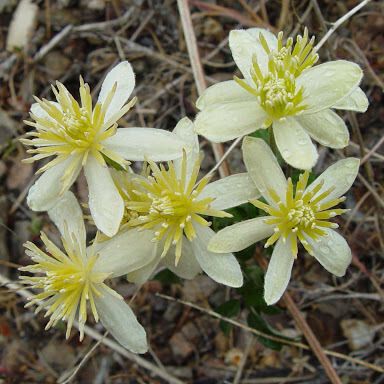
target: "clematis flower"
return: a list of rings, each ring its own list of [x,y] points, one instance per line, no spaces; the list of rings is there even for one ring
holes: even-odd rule
[[[265,247],[275,245],[265,278],[264,295],[267,304],[273,304],[279,300],[288,285],[293,264],[298,252],[298,242],[302,244],[309,254],[316,258],[325,269],[337,276],[343,276],[351,260],[351,251],[345,239],[334,230],[339,225],[328,220],[345,212],[345,209],[335,208],[338,204],[345,200],[342,196],[352,185],[357,175],[359,166],[359,158],[348,158],[338,161],[319,176],[312,184],[308,185],[309,171],[302,173],[295,188],[291,179],[286,179],[276,159],[271,150],[263,140],[247,137],[243,140],[243,154],[245,163],[250,176],[267,203],[256,200],[251,202],[258,208],[266,212],[268,216],[254,218],[227,227],[217,233],[210,241],[208,249],[213,252],[234,252],[242,250],[254,243],[266,238]]]
[[[122,174],[123,179],[115,179],[125,201],[127,226],[151,232],[153,237],[152,242],[156,255],[147,261],[147,265],[129,274],[127,278],[137,283],[145,282],[159,266],[165,266],[181,277],[191,279],[202,270],[215,281],[233,287],[240,287],[243,282],[242,272],[236,258],[230,253],[215,254],[207,250],[207,244],[214,234],[205,216],[222,217],[232,216],[222,210],[244,203],[253,198],[257,198],[259,193],[246,173],[236,174],[211,183],[209,177],[204,177],[197,182],[200,166],[199,146],[192,122],[185,117],[177,125],[174,132],[190,144],[193,149],[181,159],[168,162],[168,167],[149,161],[149,165],[152,175],[147,177]]]
[[[44,309],[46,311],[45,316],[51,318],[47,324],[46,329],[56,325],[59,320],[67,321],[66,339],[69,337],[74,321],[78,320],[81,341],[84,336],[84,327],[88,319],[87,307],[89,307],[96,322],[100,320],[105,327],[122,346],[136,353],[145,353],[147,349],[146,332],[137,320],[133,312],[120,295],[106,284],[107,279],[125,274],[142,266],[145,259],[145,253],[152,250],[147,246],[137,247],[131,238],[122,239],[117,236],[101,245],[96,243],[90,247],[86,248],[86,234],[81,209],[75,197],[71,192],[67,191],[52,209],[48,211],[49,215],[61,232],[63,249],[59,248],[42,232],[41,239],[46,247],[46,251],[41,250],[34,244],[28,241],[25,245],[27,254],[31,257],[35,264],[20,268],[21,271],[28,272],[34,276],[22,275],[21,279],[34,290],[41,291],[32,297],[26,307],[37,305],[36,313]],[[135,233],[136,238],[143,238],[146,234]],[[146,244],[151,242],[147,234]],[[128,251],[131,257],[125,257]]]
[[[368,100],[359,86],[362,76],[362,71],[359,66],[349,61],[339,60],[316,65],[318,56],[313,46],[314,38],[310,39],[306,28],[303,36],[297,36],[295,44],[291,37],[283,44],[283,32],[279,33],[277,38],[270,32],[263,29],[254,28],[246,30],[234,30],[230,32],[229,43],[233,58],[245,78],[221,82],[208,88],[197,101],[196,105],[201,111],[195,120],[196,132],[215,142],[222,142],[249,134],[261,128],[271,127],[276,144],[284,160],[293,167],[301,169],[311,169],[317,161],[318,156],[316,148],[311,139],[331,148],[342,148],[348,145],[349,133],[344,121],[331,109],[340,109],[364,112],[368,106]]]
[[[184,143],[174,135],[167,131],[151,128],[117,128],[117,122],[135,103],[135,98],[126,104],[135,84],[135,77],[131,66],[126,60],[114,67],[107,75],[102,85],[96,105],[92,107],[92,98],[89,86],[80,78],[80,104],[59,81],[53,89],[57,102],[36,98],[37,102],[31,106],[31,118],[35,121],[24,121],[28,125],[36,129],[27,133],[28,138],[21,139],[22,143],[32,148],[27,151],[33,156],[23,161],[32,162],[51,157],[55,157],[37,171],[43,174],[30,189],[27,200],[30,208],[36,211],[44,211],[50,209],[71,186],[83,167],[89,190],[89,207],[96,226],[108,236],[113,236],[118,230],[124,210],[124,204],[113,182],[107,164],[113,162],[125,169],[131,160],[144,160],[145,156],[155,161],[169,160],[181,156]]]

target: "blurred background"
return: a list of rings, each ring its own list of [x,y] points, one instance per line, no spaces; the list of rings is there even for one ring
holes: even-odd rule
[[[0,383],[62,383],[78,368],[70,381],[74,383],[254,383],[330,383],[329,379],[312,351],[257,337],[241,326],[231,326],[206,312],[212,310],[270,335],[284,335],[290,340],[306,342],[295,316],[282,304],[269,310],[255,301],[255,291],[260,292],[263,277],[260,269],[253,269],[262,251],[262,244],[238,256],[249,273],[244,290],[226,289],[203,274],[192,281],[181,281],[168,271],[163,271],[139,289],[122,279],[114,282],[116,288],[128,301],[135,295],[132,306],[148,334],[151,350],[139,360],[86,336],[81,344],[76,332],[65,342],[64,323],[46,332],[44,316],[24,307],[24,299],[15,287],[4,284],[5,279],[17,280],[19,266],[30,263],[22,245],[27,239],[39,243],[39,232],[43,230],[53,238],[59,236],[46,214],[29,211],[25,199],[28,189],[36,179],[36,165],[20,163],[27,153],[17,139],[28,130],[24,123],[34,96],[53,99],[50,84],[59,79],[77,98],[80,73],[96,96],[106,72],[121,60],[130,60],[136,74],[136,106],[120,122],[120,126],[146,126],[172,130],[182,116],[195,117],[197,94],[176,1],[172,0],[51,0],[31,1],[0,0],[0,271],[3,283],[0,287]],[[340,152],[321,147],[316,173],[344,156],[355,156],[362,159],[360,173],[345,203],[350,212],[337,220],[353,251],[353,262],[344,278],[336,279],[311,258],[301,254],[294,266],[289,292],[310,329],[324,348],[347,354],[383,367],[384,337],[384,215],[384,138],[383,134],[384,112],[384,2],[371,1],[337,30],[319,52],[321,61],[343,59],[354,61],[364,68],[363,89],[371,102],[366,114],[343,113],[351,132],[351,144]],[[191,0],[190,5],[194,30],[208,85],[239,75],[228,48],[228,34],[231,29],[263,27],[275,32],[283,30],[286,36],[302,33],[305,25],[318,42],[334,22],[359,3],[354,0],[201,0]],[[364,366],[329,357],[343,383],[384,383],[384,375]],[[216,165],[210,143],[201,138],[200,144],[205,153],[202,171],[206,172]],[[244,170],[239,146],[229,155],[228,166],[233,174]],[[81,200],[86,202],[88,193],[85,181],[81,176],[73,188]],[[159,297],[159,293],[197,304],[205,310],[193,309],[189,305]],[[97,331],[103,333],[102,325],[89,323]]]

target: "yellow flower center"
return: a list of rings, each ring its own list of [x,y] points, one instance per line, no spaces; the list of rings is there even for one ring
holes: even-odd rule
[[[176,248],[176,257],[175,264],[177,264],[181,256],[183,235],[191,242],[196,236],[194,225],[197,224],[207,226],[211,223],[201,216],[231,217],[229,213],[209,208],[213,198],[198,198],[210,179],[204,177],[197,185],[196,183],[200,167],[200,160],[197,160],[189,178],[187,175],[186,154],[183,155],[180,178],[178,177],[173,163],[168,161],[168,170],[162,165],[158,166],[154,162],[149,162],[153,175],[146,178],[139,178],[135,180],[136,187],[131,200],[126,201],[126,208],[131,211],[135,211],[139,215],[136,219],[132,219],[128,222],[128,226],[139,226],[144,229],[155,229],[154,241],[164,240],[163,258],[173,244]]]
[[[251,74],[253,81],[252,85],[247,83],[243,80],[235,77],[235,81],[249,92],[256,96],[261,106],[269,116],[263,124],[267,127],[275,120],[288,116],[296,115],[303,111],[306,107],[303,101],[303,88],[296,85],[296,79],[302,71],[314,65],[319,58],[313,48],[314,38],[308,41],[308,32],[306,28],[303,36],[298,36],[293,47],[293,39],[289,38],[284,46],[283,43],[283,33],[279,32],[277,50],[272,51],[262,33],[258,36],[264,50],[268,56],[268,73],[263,74],[259,66],[256,55],[254,56],[252,65]]]
[[[51,156],[57,156],[45,166],[40,168],[38,172],[42,172],[72,155],[75,159],[72,168],[80,164],[84,165],[89,155],[94,156],[103,166],[108,159],[125,168],[128,162],[116,153],[104,147],[103,141],[116,134],[117,122],[135,103],[134,99],[109,118],[105,119],[108,108],[116,92],[116,82],[103,103],[98,103],[92,108],[92,98],[89,86],[80,78],[80,92],[81,105],[76,101],[62,83],[56,82],[57,88],[52,87],[57,103],[35,98],[45,115],[37,116],[31,112],[31,116],[35,121],[24,121],[28,125],[34,127],[36,131],[29,132],[25,135],[33,138],[20,139],[25,145],[36,148],[26,151],[34,156],[24,160],[26,162],[33,162]],[[67,179],[71,176],[68,171]]]
[[[103,283],[109,274],[94,271],[94,267],[97,260],[97,255],[87,257],[85,248],[75,242],[67,243],[63,238],[63,243],[66,253],[62,251],[42,233],[41,238],[48,252],[44,252],[31,242],[25,244],[28,254],[36,264],[20,268],[20,270],[39,275],[34,277],[26,276],[19,277],[34,289],[43,290],[31,299],[27,306],[37,305],[37,312],[44,308],[46,312],[45,317],[50,316],[46,329],[55,325],[60,320],[67,320],[67,326],[66,338],[68,338],[75,318],[78,313],[80,340],[84,337],[84,325],[87,319],[87,305],[89,301],[95,322],[99,320],[95,304],[95,297],[100,296],[103,289],[111,290]]]
[[[306,238],[317,240],[322,236],[327,235],[323,228],[336,228],[339,226],[335,223],[329,222],[329,219],[346,212],[346,210],[333,208],[346,199],[343,197],[322,202],[332,192],[333,187],[319,194],[324,182],[318,183],[311,191],[305,191],[308,182],[309,172],[305,171],[299,178],[295,191],[291,180],[289,177],[286,195],[286,202],[282,201],[273,189],[268,192],[275,204],[267,204],[257,200],[252,202],[255,206],[268,213],[271,217],[265,220],[265,223],[274,226],[274,234],[266,241],[265,248],[273,244],[282,236],[284,242],[288,239],[291,243],[292,254],[296,256],[298,251],[297,246],[297,240],[299,240],[310,254],[314,253]]]

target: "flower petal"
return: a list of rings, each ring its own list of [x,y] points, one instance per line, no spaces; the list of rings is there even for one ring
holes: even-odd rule
[[[361,80],[363,74],[361,69],[357,64],[343,60],[337,60],[317,65],[305,71],[298,77],[296,82],[298,87],[302,86],[304,89],[304,103],[309,107],[302,113],[313,113],[331,107],[351,93],[357,87]]]
[[[293,263],[295,259],[291,251],[290,245],[291,243],[288,238],[285,243],[281,237],[276,244],[271,257],[265,277],[264,290],[264,298],[267,304],[270,305],[275,304],[281,297],[286,289],[290,279]]]
[[[195,228],[197,234],[196,238],[192,241],[192,245],[196,259],[205,273],[218,283],[221,283],[231,287],[240,287],[243,283],[243,275],[239,264],[235,257],[230,253],[214,253],[207,250],[207,246],[210,240],[215,234],[213,230],[208,227],[204,227],[197,224]]]
[[[332,108],[345,110],[349,110],[363,113],[367,110],[369,105],[369,101],[366,95],[360,87],[356,87],[351,93],[338,102],[332,106]]]
[[[315,165],[318,158],[317,150],[310,137],[295,118],[289,117],[273,123],[273,132],[276,144],[283,158],[287,163],[295,168],[302,169],[310,169]]]
[[[144,329],[137,320],[135,315],[125,301],[117,297],[104,289],[101,297],[95,296],[95,303],[101,321],[104,326],[120,344],[129,350],[135,353],[145,353],[148,349],[146,334]]]
[[[339,277],[344,276],[347,268],[351,262],[352,258],[351,250],[346,241],[342,236],[332,229],[324,228],[328,235],[319,238],[319,242],[307,237],[307,241],[313,249],[314,256],[327,271]]]
[[[253,56],[256,55],[258,64],[263,72],[267,72],[268,62],[268,56],[261,44],[259,38],[259,34],[262,33],[272,51],[277,48],[277,39],[272,33],[267,30],[258,28],[252,28],[245,30],[232,30],[229,35],[229,44],[233,58],[236,64],[249,84],[253,84],[253,81],[250,72],[252,65]]]
[[[222,142],[234,139],[241,136],[251,133],[262,127],[266,117],[266,114],[255,99],[254,101],[246,101],[230,103],[210,105],[198,114],[195,121],[195,131],[199,134],[214,142]]]
[[[316,141],[325,146],[332,148],[343,148],[349,144],[349,134],[348,129],[343,119],[330,109],[326,109],[319,112],[312,114],[303,115],[295,117],[299,123],[309,134]]]
[[[115,83],[117,85],[115,93],[110,103],[105,116],[104,120],[108,121],[110,117],[121,109],[128,99],[132,92],[134,88],[135,84],[135,76],[132,67],[128,61],[123,61],[114,67],[107,75],[103,83],[99,94],[98,101],[99,103],[103,103],[106,99],[109,93],[112,89]]]
[[[259,198],[261,195],[250,177],[248,173],[240,173],[223,178],[208,184],[197,198],[201,199],[209,197],[216,199],[210,204],[211,209],[223,210],[243,204],[250,200]]]
[[[138,161],[143,161],[147,159],[150,159],[154,161],[166,161],[181,157],[183,148],[188,147],[188,143],[187,143],[171,132],[154,128],[136,128],[122,128],[118,129],[115,135],[105,140],[103,143],[109,150],[115,151],[127,160]]]
[[[111,273],[111,277],[115,277],[123,275],[143,267],[149,264],[155,259],[157,250],[157,243],[151,241],[154,235],[152,231],[144,230],[138,230],[134,228],[119,233],[111,239],[101,243],[97,244],[97,252],[99,256],[94,268],[101,272]]]
[[[178,276],[184,279],[193,279],[197,274],[201,273],[201,269],[200,265],[196,259],[192,246],[190,241],[184,237],[182,245],[182,250],[181,257],[176,267],[175,264],[175,256],[174,249],[169,251],[165,257],[161,260],[161,264],[170,270]]]
[[[255,100],[255,96],[248,92],[235,81],[233,80],[229,80],[227,81],[223,81],[213,85],[207,88],[200,97],[196,100],[196,107],[200,110],[204,109],[211,105],[216,104],[229,103],[233,102],[250,101]]]
[[[96,159],[92,156],[89,156],[87,162],[84,167],[85,176],[87,180],[89,192],[89,206],[91,214],[97,228],[109,237],[115,235],[119,228],[124,212],[124,203],[114,183],[109,170],[108,167],[100,165]]]
[[[276,205],[269,195],[268,190],[273,189],[278,194],[282,201],[285,201],[287,182],[283,172],[269,146],[261,139],[249,137],[245,137],[242,146],[244,161],[249,174],[257,188],[266,200],[271,204]]]
[[[222,252],[238,252],[263,239],[273,234],[273,226],[264,223],[266,217],[258,217],[234,224],[219,231],[210,241],[208,245],[208,250],[217,253]]]
[[[32,186],[28,192],[27,201],[29,207],[34,211],[46,211],[52,208],[57,202],[65,191],[68,190],[76,179],[81,170],[81,162],[76,156],[71,156],[50,168],[43,173]],[[78,162],[68,182],[63,180],[63,176],[66,170],[70,167],[72,162]]]
[[[160,261],[160,254],[159,251],[157,257],[155,256],[151,262],[142,267],[127,274],[127,279],[128,281],[138,285],[141,285],[150,280],[153,274],[157,271]]]
[[[189,118],[185,117],[179,121],[173,131],[173,133],[186,143],[188,144],[186,157],[187,165],[187,175],[189,176],[191,173],[195,164],[195,163],[199,156],[199,144],[198,137],[194,129],[194,124]],[[177,176],[181,177],[182,158],[178,158],[173,161],[175,168]]]
[[[322,204],[339,197],[345,194],[349,190],[357,176],[359,168],[360,160],[356,158],[352,157],[340,160],[328,168],[320,175],[317,178],[313,183],[309,185],[305,192],[311,191],[321,182],[325,182],[317,194],[317,196],[330,189],[333,188],[329,195],[322,199],[320,203]]]
[[[74,235],[78,240],[79,244],[85,244],[86,240],[86,234],[83,215],[80,205],[74,194],[70,191],[66,191],[63,195],[58,201],[48,212],[50,218],[58,228],[62,236],[65,236],[65,228],[67,228],[70,235]]]
[[[43,118],[45,119],[52,120],[52,119],[46,111],[41,107],[39,103],[33,103],[30,108],[30,112],[34,115],[39,118]],[[56,102],[50,101],[49,102],[50,104],[54,104],[59,110],[62,110],[62,108],[60,104]]]

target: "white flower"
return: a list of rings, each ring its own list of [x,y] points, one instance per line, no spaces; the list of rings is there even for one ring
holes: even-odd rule
[[[24,144],[35,148],[27,151],[34,155],[24,161],[31,162],[45,158],[55,156],[49,163],[38,170],[44,173],[31,188],[28,195],[28,203],[31,209],[41,211],[50,209],[65,191],[74,183],[83,166],[89,189],[89,207],[96,226],[108,236],[113,236],[118,230],[124,209],[124,204],[112,180],[107,164],[112,161],[124,168],[130,163],[126,160],[143,160],[147,157],[155,161],[168,160],[181,156],[184,143],[170,132],[152,128],[117,128],[117,121],[134,105],[135,99],[125,104],[134,87],[135,79],[131,65],[126,61],[120,63],[108,73],[102,85],[96,106],[92,107],[92,98],[89,86],[80,78],[80,95],[81,103],[80,105],[60,82],[56,83],[57,88],[52,88],[58,102],[35,99],[39,102],[32,105],[30,115],[36,122],[24,121],[37,130],[26,133],[32,138],[20,139]]]
[[[323,145],[333,148],[342,148],[349,144],[349,133],[344,121],[330,108],[351,110],[363,112],[368,108],[368,101],[364,93],[358,86],[362,77],[362,72],[358,65],[344,60],[333,61],[314,66],[318,57],[313,48],[313,38],[309,41],[307,29],[303,36],[298,36],[295,45],[290,37],[284,46],[282,31],[277,38],[267,30],[254,28],[246,30],[234,30],[230,32],[229,43],[233,57],[244,78],[219,83],[209,87],[197,101],[197,106],[201,111],[195,120],[196,132],[215,142],[222,142],[249,134],[260,128],[266,128],[272,125],[273,135],[280,153],[286,162],[296,168],[311,169],[316,162],[318,155],[311,138]]]
[[[35,264],[19,269],[34,274],[32,277],[24,275],[20,277],[24,283],[29,284],[33,289],[42,290],[32,297],[26,306],[37,305],[36,313],[43,309],[47,310],[45,316],[50,318],[45,329],[48,329],[60,320],[64,320],[68,323],[66,335],[68,339],[74,321],[77,317],[81,341],[84,335],[84,326],[87,320],[87,307],[89,306],[96,322],[100,319],[102,323],[121,345],[136,353],[144,353],[148,350],[145,330],[138,322],[133,312],[118,293],[106,285],[105,280],[112,277],[120,276],[143,265],[144,255],[148,247],[143,249],[136,247],[134,241],[128,244],[117,237],[107,241],[100,245],[96,244],[86,249],[86,234],[81,209],[74,195],[68,191],[48,213],[61,232],[64,251],[59,248],[42,233],[41,238],[47,251],[40,250],[35,244],[28,241],[25,245],[27,254],[31,257]],[[127,251],[132,253],[126,258]],[[122,255],[122,247],[124,247],[124,255]]]
[[[235,287],[241,286],[243,282],[242,272],[236,259],[231,253],[215,254],[207,250],[207,244],[214,234],[213,230],[209,228],[210,224],[203,216],[225,217],[230,215],[222,210],[236,206],[260,195],[251,180],[246,173],[238,174],[210,183],[206,177],[197,182],[200,167],[199,148],[197,136],[194,132],[193,124],[189,119],[185,118],[179,122],[174,131],[178,135],[190,143],[194,149],[188,154],[184,154],[183,158],[168,163],[168,168],[150,162],[152,176],[146,177],[134,177],[122,174],[129,179],[117,181],[121,192],[126,202],[128,226],[136,226],[151,233],[153,237],[154,257],[148,260],[147,266],[128,275],[130,280],[139,283],[146,281],[159,265],[166,266],[181,277],[191,279],[202,270],[213,279],[220,283]]]
[[[247,137],[243,143],[243,154],[245,163],[250,176],[267,203],[259,201],[251,201],[255,206],[266,212],[269,216],[259,217],[241,222],[225,228],[217,233],[209,243],[208,249],[214,252],[232,252],[239,251],[267,237],[266,248],[276,242],[265,278],[265,291],[264,296],[267,303],[272,304],[278,301],[288,285],[294,260],[298,254],[298,241],[304,246],[308,253],[315,257],[325,269],[337,276],[343,276],[351,260],[351,251],[345,239],[334,230],[338,225],[328,220],[346,211],[335,207],[346,199],[342,196],[352,185],[357,175],[359,166],[359,160],[355,158],[347,158],[339,161],[330,167],[317,178],[313,183],[307,186],[309,172],[305,171],[300,177],[294,190],[291,179],[286,179],[276,159],[271,150],[263,140]]]

